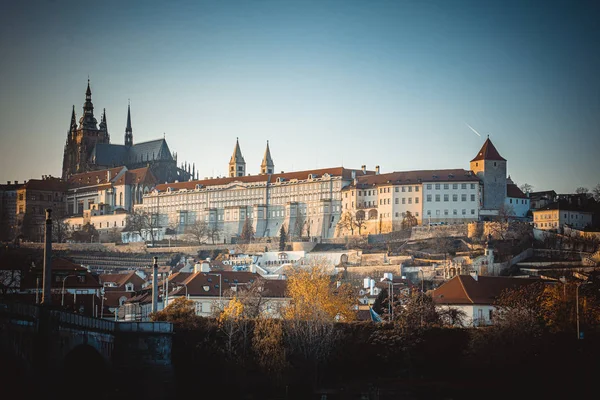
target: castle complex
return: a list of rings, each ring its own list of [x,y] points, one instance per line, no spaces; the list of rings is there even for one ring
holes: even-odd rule
[[[294,236],[303,236],[329,238],[353,233],[354,229],[345,229],[340,221],[346,213],[354,221],[361,221],[361,233],[384,233],[399,229],[408,212],[415,217],[418,224],[439,223],[454,224],[494,218],[505,205],[528,201],[515,194],[507,195],[506,163],[488,138],[470,164],[470,169],[429,170],[396,172],[381,174],[378,167],[369,172],[364,165],[361,169],[348,169],[342,167],[274,174],[274,165],[268,142],[258,175],[248,175],[238,139],[229,163],[228,177],[160,184],[151,192],[143,195],[142,204],[135,206],[157,216],[161,226],[178,226],[181,233],[198,219],[204,221],[226,239],[239,236],[246,221],[251,224],[256,237],[276,237],[282,226]],[[510,180],[510,194],[519,190]]]

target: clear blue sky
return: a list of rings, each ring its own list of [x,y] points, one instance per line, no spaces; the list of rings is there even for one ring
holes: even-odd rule
[[[485,137],[488,133],[502,156],[508,160],[508,171],[517,184],[530,183],[537,190],[574,191],[576,187],[600,184],[600,7],[594,1],[349,1],[222,1],[159,2],[5,1],[0,8],[0,181],[38,178],[43,174],[59,175],[72,104],[80,117],[89,74],[97,120],[105,107],[112,143],[123,143],[128,98],[131,102],[134,143],[159,138],[165,133],[171,150],[178,152],[179,160],[195,162],[201,177],[224,175],[237,136],[250,174],[256,174],[268,139],[277,172],[343,165],[349,167],[381,165],[382,171],[467,167],[483,143],[464,123],[469,123]]]

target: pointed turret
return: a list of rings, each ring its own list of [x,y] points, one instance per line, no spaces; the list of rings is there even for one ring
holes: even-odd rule
[[[107,110],[103,109],[103,113],[101,117],[101,121],[99,125],[99,129],[105,132],[107,132],[107,124],[106,115],[106,111]]]
[[[501,157],[499,153],[491,141],[488,137],[481,149],[476,156],[471,162],[483,160],[487,160],[506,161],[503,157]]]
[[[125,146],[129,147],[133,145],[133,139],[131,123],[130,107],[129,103],[128,105],[127,122],[125,136]]]
[[[91,93],[90,82],[88,78],[88,83],[86,93],[86,99],[83,108],[83,114],[79,122],[79,128],[88,129],[92,129],[97,130],[97,121],[94,116],[93,111],[94,108],[91,100],[91,96],[92,92]]]
[[[236,143],[233,154],[230,160],[229,165],[229,177],[238,177],[245,176],[245,162],[240,149],[239,140],[240,139],[236,138]]]
[[[75,111],[75,107],[73,104],[72,113],[70,126],[70,130],[71,132],[76,130],[77,128],[77,124]]]
[[[269,146],[269,142],[267,140],[267,144],[263,159],[261,165],[261,174],[273,174],[274,172],[274,165],[273,161],[271,157]]]

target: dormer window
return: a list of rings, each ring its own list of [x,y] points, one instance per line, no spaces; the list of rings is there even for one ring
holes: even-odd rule
[[[134,287],[133,283],[127,283],[125,286],[126,291],[128,292],[132,292],[134,291]]]

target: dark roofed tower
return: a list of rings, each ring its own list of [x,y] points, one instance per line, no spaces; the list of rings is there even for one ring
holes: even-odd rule
[[[488,137],[477,155],[470,163],[470,169],[483,181],[483,210],[498,210],[504,204],[506,196],[507,172],[507,161],[499,153],[491,141]]]
[[[83,107],[83,114],[80,118],[78,127],[76,122],[74,108],[71,117],[71,122],[66,145],[64,150],[62,178],[66,179],[73,174],[87,171],[92,169],[93,160],[90,160],[91,153],[97,143],[110,143],[109,136],[106,125],[106,116],[104,115],[99,129],[93,112],[94,108],[91,98],[92,94],[89,79],[88,80],[85,101]]]
[[[236,138],[236,143],[233,154],[230,160],[229,165],[229,177],[238,177],[245,176],[245,167],[246,165],[240,149],[239,142],[238,138]]]
[[[273,161],[271,157],[269,146],[269,142],[267,140],[267,145],[261,165],[261,174],[273,174],[274,172],[274,165]]]
[[[133,139],[131,123],[130,109],[130,105],[128,103],[127,122],[125,133],[125,146],[130,147],[133,145]]]

